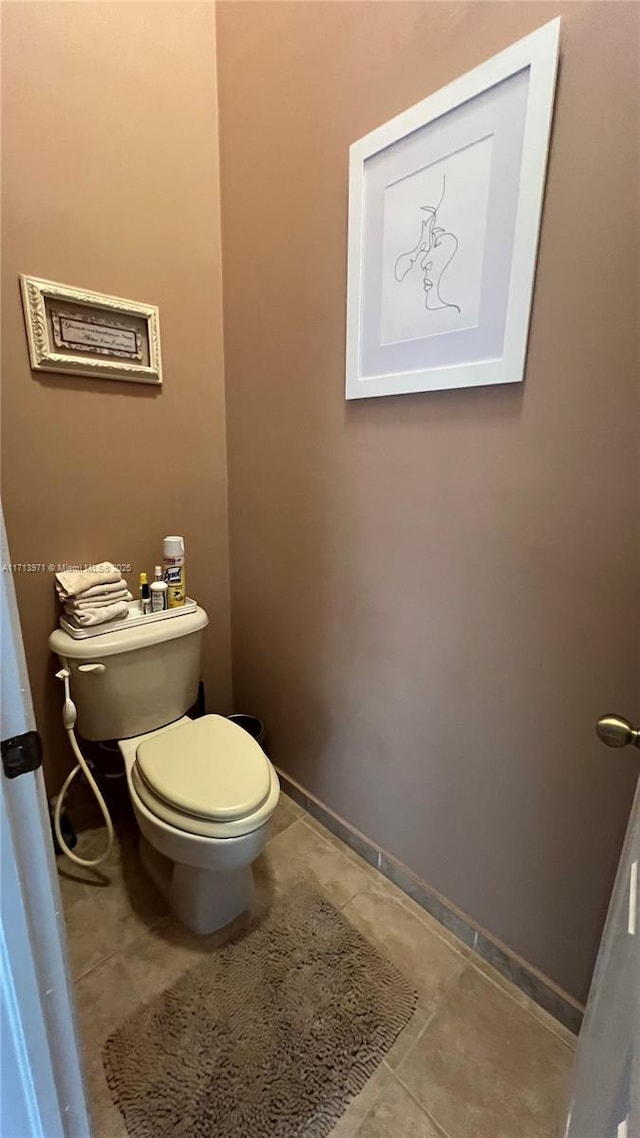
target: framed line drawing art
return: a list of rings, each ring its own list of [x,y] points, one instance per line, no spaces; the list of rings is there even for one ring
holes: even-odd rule
[[[155,306],[61,284],[22,274],[20,279],[31,366],[32,370],[162,385],[162,369],[158,310]]]
[[[524,369],[556,78],[560,21],[558,17],[353,144],[350,149],[346,381],[346,399],[523,381]]]

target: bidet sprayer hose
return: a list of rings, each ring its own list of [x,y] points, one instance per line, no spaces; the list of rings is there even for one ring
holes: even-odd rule
[[[69,859],[78,865],[89,868],[98,866],[108,857],[113,846],[114,836],[113,824],[107,807],[101,792],[85,759],[80,750],[74,730],[77,714],[75,705],[70,697],[70,671],[63,667],[56,675],[64,684],[63,724],[68,736],[72,750],[78,762],[67,777],[57,798],[53,816],[55,836],[60,847]],[[84,859],[73,853],[63,838],[61,828],[61,817],[64,801],[73,780],[80,771],[84,774],[97,801],[107,828],[107,847],[101,855],[94,859]]]

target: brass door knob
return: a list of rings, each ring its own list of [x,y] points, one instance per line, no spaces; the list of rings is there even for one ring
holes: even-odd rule
[[[619,748],[632,744],[640,748],[640,731],[636,728],[625,718],[614,714],[610,714],[600,718],[596,724],[596,732],[603,743],[610,747]]]

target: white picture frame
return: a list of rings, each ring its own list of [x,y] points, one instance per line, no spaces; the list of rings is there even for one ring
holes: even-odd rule
[[[558,17],[351,145],[350,149],[346,375],[347,400],[434,390],[519,382],[523,379],[557,70],[560,22]]]
[[[22,274],[20,281],[30,359],[31,370],[159,385],[163,383],[158,307]]]

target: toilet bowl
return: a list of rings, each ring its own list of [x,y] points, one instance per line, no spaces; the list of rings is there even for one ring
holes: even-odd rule
[[[280,790],[275,770],[260,748],[243,730],[220,716],[210,715],[195,721],[183,716],[178,722],[141,736],[118,741],[125,765],[128,790],[141,835],[141,855],[144,866],[178,918],[196,934],[206,934],[224,926],[252,905],[253,893],[252,862],[259,856],[267,840],[270,820],[277,806]]]
[[[209,620],[205,611],[199,608],[154,622],[132,621],[131,626],[76,639],[60,628],[51,633],[48,644],[70,674],[71,695],[77,705],[78,731],[85,739],[98,741],[117,740],[125,765],[128,790],[141,835],[141,856],[145,869],[166,898],[177,917],[195,933],[206,934],[223,926],[250,906],[253,894],[251,864],[263,849],[280,794],[277,773],[257,742],[240,727],[219,715],[207,715],[193,721],[185,713],[195,704],[200,676],[201,638]]]

